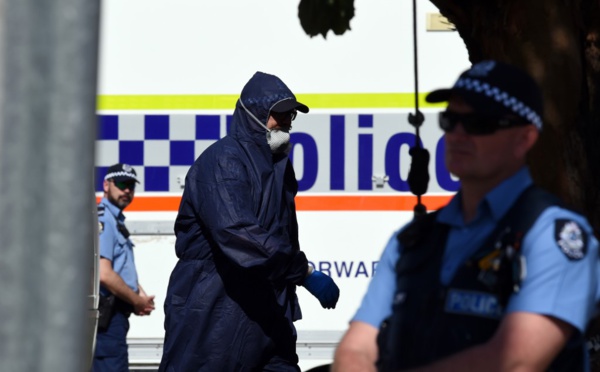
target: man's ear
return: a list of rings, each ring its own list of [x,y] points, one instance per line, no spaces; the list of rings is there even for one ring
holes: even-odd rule
[[[108,193],[109,189],[109,182],[108,180],[104,180],[103,183],[103,189],[105,193]]]
[[[517,137],[517,143],[515,149],[515,155],[519,158],[525,158],[528,152],[530,151],[537,141],[539,137],[539,132],[537,128],[533,125],[528,125],[521,128],[522,130]]]

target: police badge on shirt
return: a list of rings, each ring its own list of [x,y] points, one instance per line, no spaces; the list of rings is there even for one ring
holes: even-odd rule
[[[555,220],[555,233],[554,233],[556,242],[560,250],[566,255],[569,260],[579,260],[586,256],[588,239],[587,234],[583,228],[576,222],[572,220],[560,219]]]
[[[105,211],[105,207],[102,205],[98,205],[97,208],[97,217],[100,217],[104,216]],[[104,222],[100,221],[98,221],[98,233],[101,234],[104,230]]]

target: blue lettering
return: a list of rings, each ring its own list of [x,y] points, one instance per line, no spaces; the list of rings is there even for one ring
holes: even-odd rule
[[[376,268],[378,261],[374,261],[370,263],[371,271],[370,273],[367,268],[369,265],[363,261],[320,261],[316,264],[310,261],[308,262],[316,269],[330,276],[334,273],[337,277],[356,278],[363,275],[366,278],[372,277],[375,273]],[[333,267],[333,273],[331,272]]]
[[[330,124],[330,154],[331,158],[330,165],[330,186],[331,190],[344,190],[345,186],[345,119],[345,115],[331,115]]]
[[[331,270],[330,272],[331,267],[331,263],[326,261],[322,261],[320,262],[319,263],[318,270],[328,275],[329,276],[331,276]]]
[[[291,133],[291,140],[293,146],[289,156],[291,161],[293,162],[294,149],[295,150],[297,146],[302,146],[303,152],[303,174],[301,179],[298,179],[298,187],[299,191],[306,191],[315,185],[318,172],[318,152],[315,140],[307,133]]]
[[[359,134],[358,139],[358,190],[372,190],[373,184],[372,178],[373,174],[373,134]],[[359,128],[373,128],[373,115],[359,115]]]
[[[226,115],[226,134],[228,134],[230,133],[230,129],[233,117],[233,115]]]
[[[369,277],[367,272],[366,265],[363,263],[365,262],[360,261],[358,265],[356,273],[354,277],[358,277],[359,275],[363,275],[368,278]]]
[[[338,263],[334,261],[334,264],[338,277],[342,277],[342,274],[345,274],[345,277],[349,277],[353,266],[353,262],[350,262],[349,267],[347,266],[345,261],[342,261],[340,266],[338,268]]]
[[[358,141],[358,189],[361,190],[372,190],[373,183],[372,179],[373,175],[373,136],[369,134],[360,134]]]

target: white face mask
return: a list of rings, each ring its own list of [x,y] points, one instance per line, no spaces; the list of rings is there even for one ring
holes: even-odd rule
[[[244,110],[248,113],[253,120],[267,130],[266,135],[267,143],[269,144],[272,153],[282,153],[288,150],[290,142],[290,136],[289,132],[276,129],[270,129],[257,118],[245,107],[241,99],[239,101]]]
[[[290,136],[289,132],[284,131],[276,129],[271,130],[267,129],[267,141],[271,149],[272,153],[281,153],[286,151],[289,145],[290,141]]]

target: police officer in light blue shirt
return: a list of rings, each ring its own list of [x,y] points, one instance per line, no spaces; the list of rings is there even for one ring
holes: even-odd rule
[[[432,92],[427,99],[431,102],[448,101],[448,109],[440,114],[440,126],[445,132],[445,158],[448,169],[461,179],[461,189],[445,208],[417,219],[393,235],[388,242],[366,294],[335,354],[334,371],[457,370],[529,370],[584,371],[589,369],[583,335],[597,304],[600,274],[598,244],[586,219],[563,205],[557,198],[534,186],[525,162],[526,155],[536,141],[542,126],[542,97],[536,83],[528,75],[512,66],[493,61],[483,61],[463,73],[452,88]]]
[[[150,314],[154,308],[154,296],[148,296],[139,284],[133,254],[133,244],[129,238],[129,233],[124,223],[125,219],[122,211],[130,204],[134,196],[135,186],[138,182],[135,170],[130,165],[119,163],[108,168],[103,184],[104,196],[98,205],[99,239],[100,259],[100,292],[101,296],[100,307],[100,317],[93,366],[93,372],[111,371],[128,371],[128,356],[126,338],[129,327],[128,317],[133,313],[141,316]]]

